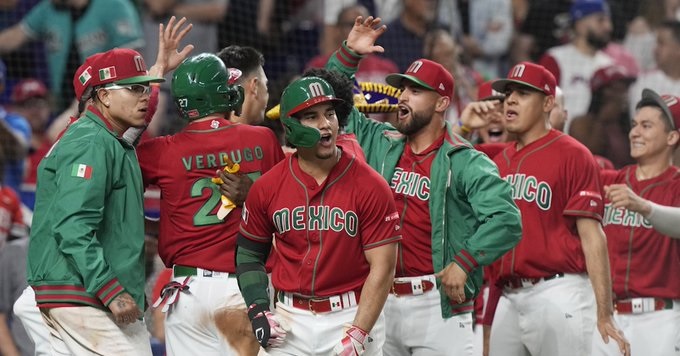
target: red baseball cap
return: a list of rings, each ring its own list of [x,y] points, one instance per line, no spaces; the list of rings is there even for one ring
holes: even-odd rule
[[[643,89],[642,94],[642,99],[636,104],[636,110],[646,106],[654,106],[660,108],[664,113],[668,120],[670,125],[673,130],[680,130],[680,98],[672,95],[660,95],[650,89]]]
[[[11,95],[11,101],[16,104],[22,103],[27,100],[33,98],[46,98],[48,92],[46,86],[40,81],[36,79],[31,78],[29,79],[25,79],[16,84],[13,89]]]
[[[478,100],[501,100],[501,101],[505,99],[505,95],[493,89],[492,86],[493,80],[487,81],[481,84],[478,88],[477,96]]]
[[[95,62],[104,53],[97,53],[87,58],[83,64],[77,68],[73,78],[73,84],[76,97],[77,101],[81,101],[83,96],[87,90],[97,85],[98,85],[98,78],[94,77],[94,73],[96,69],[93,66]]]
[[[548,95],[554,96],[555,94],[556,81],[554,75],[548,71],[545,67],[531,62],[522,62],[517,64],[510,70],[506,79],[495,80],[492,84],[492,88],[499,92],[504,93],[507,85],[513,83],[524,85]]]
[[[418,59],[410,65],[404,74],[395,73],[391,74],[386,77],[386,82],[393,87],[400,88],[403,80],[407,79],[427,89],[438,92],[442,96],[453,97],[454,84],[454,80],[449,71],[445,69],[442,65],[433,61],[426,59]]]
[[[591,79],[590,84],[591,90],[594,91],[598,90],[604,86],[616,81],[620,80],[624,81],[628,84],[632,83],[635,79],[635,76],[631,75],[626,69],[627,68],[617,65],[609,65],[611,66],[606,66],[599,69],[594,73]]]
[[[114,48],[98,56],[93,62],[92,66],[95,71],[91,76],[96,80],[90,85],[94,86],[112,83],[123,85],[130,84],[141,84],[155,82],[162,82],[166,80],[161,77],[149,76],[147,70],[144,60],[141,54],[135,50],[124,48]]]

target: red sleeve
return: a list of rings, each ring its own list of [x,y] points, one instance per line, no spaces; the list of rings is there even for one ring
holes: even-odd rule
[[[270,194],[269,189],[272,188],[270,183],[267,182],[267,176],[264,176],[254,182],[248,194],[242,210],[240,229],[240,233],[247,238],[262,243],[269,243],[272,239],[272,235],[275,231],[267,209],[267,203],[274,194]]]
[[[539,61],[539,64],[543,66],[554,75],[557,85],[560,85],[560,69],[558,64],[556,60],[549,54],[547,53],[543,55]]]
[[[600,178],[600,173],[598,167],[589,151],[584,147],[577,147],[578,150],[569,155],[569,159],[564,167],[563,175],[567,178],[566,188],[569,195],[563,214],[569,216],[591,218],[601,221],[604,211],[604,205],[601,193]]]
[[[156,113],[159,100],[160,85],[156,84],[151,84],[151,92],[145,118],[145,122],[148,124],[150,123],[155,113]]]
[[[358,213],[359,219],[362,242],[364,249],[369,249],[395,242],[401,240],[399,221],[399,215],[391,192],[385,180],[369,167],[361,162],[357,162],[360,168],[368,170],[368,174],[363,175],[361,171],[356,172],[363,176],[368,175],[371,179],[363,179],[366,184],[362,200],[361,209]]]

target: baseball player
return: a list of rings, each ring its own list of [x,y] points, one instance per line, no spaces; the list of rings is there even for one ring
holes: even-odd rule
[[[451,128],[444,118],[451,101],[454,82],[450,73],[439,64],[425,59],[420,59],[413,62],[404,74],[393,74],[386,78],[388,84],[402,89],[398,105],[398,116],[393,122],[395,126],[370,120],[355,110],[351,113],[347,131],[355,134],[366,154],[367,162],[388,181],[399,212],[403,239],[399,245],[396,277],[385,305],[386,343],[383,350],[386,355],[471,355],[473,346],[472,316],[474,299],[482,285],[482,267],[489,264],[517,243],[521,233],[519,212],[511,197],[510,186],[500,178],[494,165],[485,155],[475,150]],[[338,70],[350,77],[355,72],[362,55],[383,50],[374,42],[385,30],[378,19],[358,17],[345,44],[330,58],[327,68]]]
[[[239,172],[255,180],[283,158],[283,154],[272,132],[268,128],[233,124],[228,121],[228,113],[237,110],[243,99],[243,88],[233,85],[240,72],[228,71],[220,59],[213,54],[200,54],[186,60],[175,70],[171,87],[173,98],[188,125],[178,134],[155,138],[141,143],[137,150],[145,185],[154,184],[161,189],[159,254],[166,266],[173,268],[173,282],[165,292],[167,310],[165,324],[167,355],[189,355],[256,354],[259,346],[249,331],[243,300],[238,289],[234,266],[234,251],[241,208],[236,206],[222,221],[216,214],[221,205],[220,192],[211,179],[215,172],[233,162],[239,165]],[[226,331],[215,324],[216,314],[231,313],[232,330]],[[240,316],[245,327],[238,329]]]
[[[680,344],[680,281],[672,271],[680,271],[680,240],[669,237],[655,230],[647,219],[635,211],[630,198],[639,196],[656,203],[676,207],[680,206],[680,169],[672,165],[673,152],[677,149],[680,139],[680,98],[671,95],[660,96],[652,90],[645,89],[638,104],[629,135],[631,147],[630,154],[636,160],[637,164],[627,166],[618,171],[606,171],[602,173],[605,196],[605,213],[603,222],[611,263],[615,313],[614,318],[630,341],[632,355],[677,355]],[[598,338],[593,338],[593,355],[616,355],[617,349],[606,345]]]
[[[271,355],[380,355],[385,338],[384,322],[381,311],[393,279],[396,254],[396,243],[401,239],[397,212],[386,182],[365,163],[336,145],[339,127],[334,107],[338,102],[330,85],[319,77],[305,77],[292,82],[283,92],[281,100],[281,118],[288,139],[298,150],[253,184],[244,206],[236,256],[239,285],[244,298],[256,337]],[[269,310],[269,294],[264,264],[274,242],[275,247],[271,252],[275,258],[272,274],[272,284],[278,292],[276,313]]]
[[[547,118],[554,105],[555,77],[542,66],[523,61],[512,68],[507,78],[495,81],[492,88],[505,94],[504,109],[507,131],[517,135],[517,140],[495,157],[501,176],[512,185],[513,198],[522,212],[523,230],[522,240],[491,267],[490,279],[496,290],[501,289],[505,298],[498,305],[491,330],[490,355],[589,355],[595,324],[604,341],[613,339],[622,351],[628,353],[628,344],[612,319],[611,288],[605,238],[600,223],[603,211],[597,168],[590,152],[573,138],[550,128]]]

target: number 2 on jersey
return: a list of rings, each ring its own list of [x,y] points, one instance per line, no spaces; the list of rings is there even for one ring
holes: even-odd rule
[[[203,226],[223,223],[226,220],[220,220],[217,216],[217,214],[211,212],[216,211],[221,202],[221,195],[218,188],[211,180],[210,177],[198,179],[191,187],[190,196],[193,198],[199,198],[203,196],[204,189],[210,189],[210,194],[207,199],[199,209],[193,216],[193,222],[194,226]],[[248,176],[253,182],[262,175],[260,171],[247,173]]]

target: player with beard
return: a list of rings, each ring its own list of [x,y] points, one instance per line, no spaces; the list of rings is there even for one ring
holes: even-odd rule
[[[572,5],[569,11],[573,36],[569,43],[549,49],[539,62],[555,76],[557,84],[561,87],[564,92],[566,103],[569,113],[564,131],[568,132],[571,118],[585,114],[591,99],[591,93],[589,84],[594,72],[599,68],[610,65],[615,61],[602,51],[609,43],[612,30],[609,7],[606,0],[576,0]]]
[[[383,351],[386,355],[428,354],[433,355],[470,355],[473,347],[472,313],[474,300],[482,285],[482,267],[489,264],[517,244],[521,231],[520,216],[511,196],[509,185],[499,177],[496,167],[487,157],[454,132],[444,118],[454,92],[454,78],[442,65],[426,59],[419,59],[410,64],[404,74],[392,74],[386,77],[387,84],[403,89],[398,103],[399,113],[392,125],[370,120],[353,108],[346,131],[355,134],[366,155],[368,163],[388,181],[399,212],[403,239],[399,245],[396,276],[385,305],[386,341]],[[345,43],[330,59],[327,68],[341,71],[350,78],[356,71],[362,55],[383,51],[383,47],[374,45],[375,41],[386,29],[378,19],[358,17]]]

